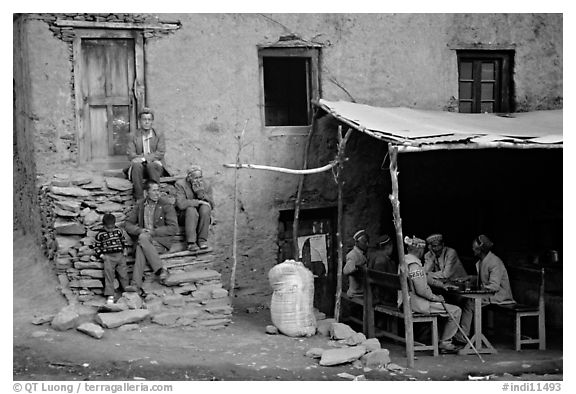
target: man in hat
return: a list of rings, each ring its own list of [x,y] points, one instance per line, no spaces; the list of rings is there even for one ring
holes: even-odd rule
[[[188,171],[185,179],[179,180],[175,183],[176,191],[176,206],[180,213],[180,220],[184,225],[188,250],[195,252],[202,250],[208,249],[208,242],[209,227],[211,220],[211,213],[214,208],[214,204],[211,186],[203,177],[202,169],[198,166],[192,166]]]
[[[376,243],[377,249],[369,251],[368,256],[368,267],[375,270],[391,273],[397,273],[397,266],[392,259],[393,247],[393,243],[391,239],[388,235],[385,234],[377,238]]]
[[[445,352],[452,352],[459,348],[451,341],[458,329],[457,323],[460,319],[462,311],[458,306],[445,303],[443,297],[433,293],[427,282],[426,274],[423,269],[421,260],[424,255],[426,244],[425,240],[415,237],[405,237],[404,242],[407,249],[405,256],[405,261],[408,268],[408,280],[410,296],[409,300],[412,311],[425,314],[436,313],[446,313],[446,309],[451,314],[452,318],[449,317],[442,331],[439,344],[439,348]],[[399,305],[403,302],[399,293]]]
[[[481,235],[473,240],[472,246],[473,254],[478,260],[476,263],[477,276],[473,277],[476,281],[478,287],[482,289],[486,289],[495,291],[495,293],[482,299],[482,306],[490,304],[514,304],[515,302],[512,295],[511,288],[507,271],[502,260],[491,251],[493,244],[491,240],[485,235]],[[463,331],[469,334],[474,313],[474,300],[462,298],[462,317],[461,324]],[[458,342],[465,343],[465,339],[459,332],[456,338]]]
[[[152,180],[158,184],[161,176],[166,172],[164,160],[165,150],[165,139],[164,134],[159,132],[152,127],[154,119],[154,115],[151,109],[147,108],[143,108],[139,115],[140,125],[136,132],[129,137],[127,152],[128,158],[131,163],[128,172],[128,178],[132,181],[134,189],[134,196],[137,201],[143,197],[143,183],[145,178]]]
[[[460,260],[456,251],[452,248],[445,246],[442,234],[433,234],[426,238],[426,240],[429,249],[424,256],[424,270],[431,279],[444,280],[451,280],[459,278],[463,278],[467,276],[467,274]]]
[[[354,241],[355,243],[353,248],[346,256],[346,263],[343,269],[343,273],[349,277],[349,286],[346,294],[350,297],[363,297],[363,284],[362,269],[367,265],[367,259],[366,255],[368,247],[369,239],[368,235],[365,230],[358,230],[353,236]]]

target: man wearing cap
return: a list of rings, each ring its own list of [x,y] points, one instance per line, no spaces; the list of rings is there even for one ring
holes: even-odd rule
[[[458,306],[445,303],[443,296],[434,294],[430,288],[427,282],[426,274],[423,269],[421,260],[424,255],[426,245],[425,241],[416,237],[405,237],[404,242],[407,249],[405,256],[405,262],[408,268],[408,281],[410,296],[410,304],[413,312],[428,314],[433,313],[446,313],[446,309],[454,319],[448,318],[441,335],[439,343],[439,348],[445,352],[449,352],[457,350],[457,346],[452,343],[452,339],[456,333],[458,329],[457,323],[460,319],[462,311]],[[403,302],[399,293],[399,305]]]
[[[462,278],[466,277],[467,274],[460,260],[456,251],[452,248],[445,246],[444,243],[442,234],[431,234],[426,240],[429,249],[424,256],[424,270],[431,279],[444,280]]]
[[[209,227],[211,220],[211,213],[214,208],[214,204],[211,186],[203,177],[202,169],[198,166],[192,166],[188,171],[185,179],[179,180],[175,183],[176,191],[176,206],[180,213],[180,221],[184,223],[186,240],[188,245],[188,250],[195,252],[202,250],[208,249],[208,239]]]
[[[165,171],[164,157],[165,153],[165,139],[164,135],[153,128],[154,115],[151,109],[147,108],[143,108],[139,115],[140,125],[136,132],[130,135],[127,150],[128,159],[131,163],[128,172],[128,178],[132,181],[134,189],[134,196],[136,200],[143,198],[143,182],[145,178],[152,180],[159,183],[161,177]]]
[[[494,294],[482,299],[482,306],[490,304],[514,304],[515,302],[512,295],[511,288],[507,271],[502,260],[491,251],[493,244],[491,240],[485,235],[481,235],[473,240],[472,246],[473,254],[477,258],[476,267],[478,274],[475,278],[478,288],[496,291]],[[470,299],[462,299],[462,316],[461,325],[465,333],[469,335],[474,312],[474,302]],[[465,338],[459,333],[456,338],[458,342],[465,343]]]
[[[393,251],[393,243],[391,239],[388,235],[384,234],[376,240],[377,245],[377,249],[369,251],[368,256],[368,267],[375,270],[392,273],[397,273],[397,266],[393,260],[391,259]]]
[[[365,230],[358,230],[353,236],[355,243],[354,247],[346,256],[346,263],[343,269],[343,273],[349,277],[349,286],[346,294],[350,297],[363,297],[363,277],[362,268],[366,266],[367,262],[366,252],[368,248],[369,238]]]

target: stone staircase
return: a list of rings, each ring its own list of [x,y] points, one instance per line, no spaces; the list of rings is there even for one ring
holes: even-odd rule
[[[54,263],[63,292],[71,301],[101,309],[106,301],[103,295],[103,262],[95,256],[91,247],[95,236],[101,225],[103,213],[113,213],[117,219],[117,223],[121,228],[134,203],[132,197],[132,185],[119,170],[105,170],[105,176],[91,174],[57,174],[52,181],[41,185],[39,195],[41,209],[45,250]],[[165,326],[202,326],[214,329],[222,328],[231,322],[232,308],[227,290],[223,288],[218,266],[211,249],[195,253],[185,250],[184,233],[181,227],[179,233],[174,236],[172,249],[161,256],[170,274],[163,286],[150,270],[145,271],[143,289],[147,295],[141,302],[134,300],[135,293],[117,294],[119,309],[147,309],[152,322]],[[173,183],[178,177],[161,179],[161,190],[165,196],[173,200],[174,190]],[[134,245],[132,240],[128,240],[128,269],[130,277],[134,261]]]

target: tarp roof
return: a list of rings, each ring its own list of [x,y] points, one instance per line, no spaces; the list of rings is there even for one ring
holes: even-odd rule
[[[505,116],[493,114],[466,114],[442,111],[421,110],[402,107],[378,107],[343,101],[333,102],[321,99],[316,105],[343,122],[360,131],[382,140],[404,146],[407,151],[413,151],[429,149],[455,149],[500,147],[523,148],[563,148],[563,110],[556,110],[515,113]]]

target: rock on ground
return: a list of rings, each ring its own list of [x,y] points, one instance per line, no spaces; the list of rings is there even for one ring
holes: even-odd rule
[[[379,349],[363,355],[361,361],[363,362],[364,366],[370,368],[374,369],[379,368],[385,368],[391,361],[388,349]]]
[[[346,339],[357,333],[352,328],[346,324],[342,323],[336,323],[336,322],[331,324],[330,333],[331,338],[334,339],[338,340],[342,339]]]
[[[83,323],[77,327],[77,330],[90,336],[94,338],[99,339],[103,337],[104,333],[104,331],[101,326],[97,325],[93,323]]]
[[[150,312],[144,309],[139,309],[137,310],[128,310],[119,312],[107,313],[98,313],[96,319],[97,322],[106,328],[112,328],[119,327],[125,324],[134,323],[138,322],[144,319],[149,316]]]
[[[325,350],[321,348],[312,348],[308,350],[305,355],[306,357],[315,358],[321,358],[323,353],[325,352]]]
[[[336,322],[334,318],[330,318],[326,319],[317,321],[317,330],[318,334],[325,336],[330,336],[331,325]]]
[[[366,350],[365,346],[356,346],[352,347],[348,347],[335,349],[329,349],[324,351],[321,356],[320,365],[325,366],[329,366],[342,364],[346,363],[351,362],[358,359],[365,354]]]
[[[376,338],[370,338],[360,344],[364,346],[365,346],[367,350],[367,352],[372,352],[372,351],[381,349],[381,345],[378,339]]]
[[[278,328],[273,325],[267,325],[265,329],[265,332],[268,334],[275,335],[279,333]]]
[[[76,327],[79,319],[79,315],[74,309],[74,307],[70,306],[66,306],[60,310],[56,316],[52,319],[51,324],[52,328],[59,331],[64,331]]]

